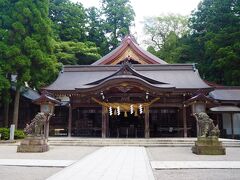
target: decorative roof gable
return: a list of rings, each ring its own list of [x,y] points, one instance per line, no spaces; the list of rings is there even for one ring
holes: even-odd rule
[[[113,65],[120,64],[126,59],[131,60],[139,64],[167,64],[166,62],[160,59],[147,51],[146,51],[139,46],[131,36],[128,36],[124,38],[122,42],[117,48],[94,63],[91,65]]]

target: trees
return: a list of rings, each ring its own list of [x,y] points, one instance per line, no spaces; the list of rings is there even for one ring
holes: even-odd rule
[[[170,63],[175,62],[176,62],[179,55],[180,51],[178,47],[180,43],[180,38],[187,34],[188,30],[188,20],[186,16],[184,16],[173,14],[169,14],[167,15],[163,15],[158,17],[154,17],[146,18],[144,22],[144,29],[146,36],[147,34],[147,39],[145,42],[148,46],[148,51],[165,60]]]
[[[201,51],[195,52],[195,56],[194,60],[199,63],[199,68],[202,73],[208,80],[227,85],[239,85],[240,73],[240,17],[240,1],[232,0],[203,0],[199,5],[197,10],[193,12],[192,16],[190,20],[190,26],[192,30],[191,38],[191,42]]]
[[[67,41],[63,42],[56,42],[55,47],[55,54],[58,60],[58,62],[60,62],[65,65],[72,65],[79,64],[84,65],[93,63],[101,57],[98,53],[98,49],[94,43],[90,42],[84,42],[86,43],[78,42]]]
[[[187,33],[188,29],[188,18],[185,16],[180,15],[176,14],[170,14],[166,15],[162,15],[157,17],[150,17],[145,19],[144,22],[144,31],[148,37],[148,38],[145,42],[146,44],[151,46],[155,48],[156,50],[160,50],[165,43],[169,36],[175,36],[180,38],[181,37]]]
[[[108,41],[110,45],[110,49],[112,49],[116,48],[122,38],[123,39],[126,35],[130,34],[130,28],[133,23],[135,14],[129,0],[102,0],[102,12],[104,16],[104,22],[105,20],[104,27],[106,34],[107,32]]]
[[[87,40],[95,43],[98,48],[99,46],[99,52],[102,56],[108,53],[109,51],[109,46],[108,41],[105,35],[105,30],[104,25],[105,25],[104,21],[101,16],[102,16],[102,14],[100,10],[94,7],[90,7],[92,8],[87,9],[87,35]]]
[[[54,33],[57,40],[66,41],[82,42],[86,40],[86,28],[87,18],[85,10],[82,4],[80,3],[74,3],[69,0],[50,0],[49,13],[49,18],[52,20],[53,24]]]
[[[108,53],[111,49],[115,48],[123,37],[130,33],[130,26],[132,25],[134,18],[134,11],[130,5],[129,0],[103,0],[101,9],[93,8],[86,9],[79,3],[74,3],[69,0],[51,0],[50,7],[50,12],[49,17],[53,22],[53,26],[55,34],[56,40],[59,46],[60,41],[64,42],[62,47],[68,45],[73,46],[84,47],[81,43],[85,43],[87,47],[92,47],[88,50],[93,50],[91,53],[89,64],[97,57],[99,57],[99,54],[103,56]],[[64,63],[72,63],[76,62],[80,63],[84,61],[79,59],[72,60],[79,57],[72,54],[73,53],[68,54],[69,51],[64,51],[64,56],[60,61]],[[93,43],[95,43],[98,49],[97,54],[94,48]],[[88,53],[83,56],[88,57]],[[87,51],[83,50],[83,54]],[[91,56],[95,53],[95,57]],[[58,57],[60,58],[58,53]]]
[[[20,88],[26,81],[31,86],[36,88],[42,86],[47,82],[54,78],[54,76],[58,70],[57,69],[57,62],[55,57],[53,54],[53,44],[51,28],[51,23],[48,17],[48,0],[37,1],[25,0],[21,0],[17,1],[11,0],[13,1],[5,1],[2,3],[8,3],[10,11],[1,11],[6,14],[8,18],[3,19],[2,21],[5,26],[5,35],[2,39],[2,44],[4,43],[7,48],[3,50],[2,57],[5,62],[4,66],[8,67],[8,73],[17,75],[17,80],[15,84],[16,90],[14,105],[14,110],[13,121],[17,129],[18,119],[18,110],[20,94]]]

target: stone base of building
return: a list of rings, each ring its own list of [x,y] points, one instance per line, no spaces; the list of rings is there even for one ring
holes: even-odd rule
[[[222,144],[223,143],[219,141],[217,137],[198,137],[197,141],[195,141],[195,145],[192,147],[192,151],[194,154],[201,155],[225,155],[226,153],[226,151]]]
[[[43,137],[29,136],[25,138],[20,144],[17,148],[17,152],[33,152],[31,153],[37,152],[35,153],[41,152],[45,152],[49,150],[49,146],[47,142],[46,138]]]

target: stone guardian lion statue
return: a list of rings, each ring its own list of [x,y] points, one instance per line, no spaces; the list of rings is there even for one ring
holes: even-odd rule
[[[34,118],[31,122],[30,124],[27,124],[24,130],[24,132],[26,132],[28,134],[36,136],[41,136],[41,132],[43,131],[44,125],[47,120],[47,115],[46,117],[45,113],[41,112],[39,112]]]
[[[217,124],[216,126],[215,126],[212,119],[204,112],[199,112],[201,113],[195,113],[194,116],[196,119],[199,126],[200,132],[200,136],[203,137],[219,137],[220,133],[220,131]]]

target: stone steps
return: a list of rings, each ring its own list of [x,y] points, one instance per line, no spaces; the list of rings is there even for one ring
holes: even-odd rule
[[[119,138],[117,139],[109,138],[104,139],[100,138],[49,138],[49,144],[55,146],[136,146],[157,147],[189,147],[193,146],[196,139],[196,138],[166,138],[157,138],[143,139],[145,138],[139,139],[133,139]],[[222,142],[225,147],[240,147],[240,141],[238,140],[225,139],[221,139]]]

